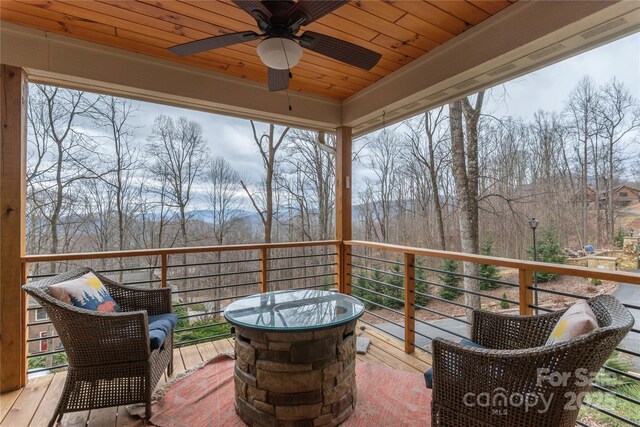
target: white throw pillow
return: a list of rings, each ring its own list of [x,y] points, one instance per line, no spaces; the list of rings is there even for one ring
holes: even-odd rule
[[[586,301],[582,301],[575,304],[568,309],[558,321],[547,341],[547,345],[565,342],[569,341],[579,336],[587,333],[597,328],[598,324],[595,316],[592,310]]]

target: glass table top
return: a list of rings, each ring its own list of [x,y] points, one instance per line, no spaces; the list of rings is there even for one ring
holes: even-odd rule
[[[358,318],[364,313],[364,304],[359,300],[351,296],[335,292],[315,290],[295,290],[291,291],[276,291],[253,295],[233,302],[224,310],[224,317],[231,323],[235,325],[253,328],[277,331],[298,331],[325,328],[342,324]]]

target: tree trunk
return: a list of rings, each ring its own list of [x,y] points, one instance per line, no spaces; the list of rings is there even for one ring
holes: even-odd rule
[[[446,242],[443,217],[442,212],[442,207],[440,197],[440,189],[436,167],[435,152],[433,137],[433,129],[428,129],[426,124],[427,120],[427,113],[425,113],[425,127],[427,135],[429,162],[429,170],[430,178],[434,200],[434,206],[436,217],[436,223],[438,235],[439,247],[442,250],[446,250]]]
[[[478,215],[477,186],[478,180],[477,153],[477,129],[468,136],[467,154],[465,159],[465,144],[462,119],[462,101],[456,101],[449,104],[452,154],[452,166],[456,187],[456,198],[458,206],[461,241],[463,252],[477,254],[479,250],[478,227]],[[478,295],[465,293],[465,304],[476,309],[480,307],[480,299]],[[470,276],[478,276],[478,268],[476,264],[471,262],[464,262],[464,274]],[[477,292],[480,288],[477,280],[465,278],[464,283],[465,290]],[[467,129],[474,123],[473,114],[468,114]],[[473,312],[470,308],[467,312],[467,317],[470,321]],[[467,159],[470,165],[467,170]]]

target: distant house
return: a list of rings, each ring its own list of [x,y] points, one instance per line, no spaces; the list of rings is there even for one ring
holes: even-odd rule
[[[617,186],[613,189],[613,199],[615,207],[624,207],[640,202],[640,190],[625,184]],[[608,194],[607,190],[599,191],[598,198],[600,206],[605,207],[608,202]],[[595,203],[596,199],[596,193],[593,187],[589,186],[585,192],[589,203]]]
[[[640,190],[639,190],[627,185],[621,185],[613,188],[613,199],[616,206],[623,207],[628,206],[634,203],[640,202]]]
[[[40,307],[36,301],[29,297],[28,304],[28,321],[29,325],[28,332],[28,350],[29,354],[38,353],[42,353],[59,349],[62,346],[58,338],[46,338],[57,336],[44,309]]]

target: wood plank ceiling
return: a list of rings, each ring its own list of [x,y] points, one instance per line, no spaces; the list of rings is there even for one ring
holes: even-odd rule
[[[189,41],[230,32],[250,30],[258,31],[254,19],[229,1],[208,0],[0,0],[0,20],[135,52],[266,83],[267,70],[258,57],[256,51],[257,41],[220,49],[183,58],[170,53],[166,48]],[[294,69],[290,89],[340,100],[348,97],[507,7],[516,0],[470,0],[466,1],[450,0],[402,0],[394,1],[358,0],[350,3],[304,28],[346,40],[380,53],[383,59],[370,72],[358,69],[306,50],[299,65]]]

